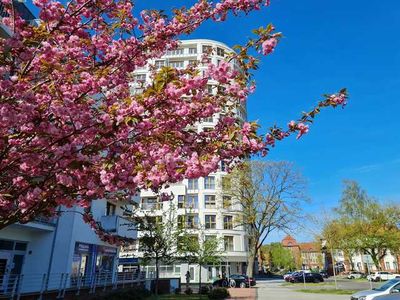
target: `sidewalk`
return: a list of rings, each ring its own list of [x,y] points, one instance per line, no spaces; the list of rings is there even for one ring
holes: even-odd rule
[[[255,300],[256,298],[256,288],[230,288],[228,289],[231,296],[232,297],[228,299],[237,300]]]

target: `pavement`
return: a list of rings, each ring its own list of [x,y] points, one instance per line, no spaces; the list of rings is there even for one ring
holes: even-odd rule
[[[250,288],[233,288],[229,289],[231,300],[349,300],[351,295],[314,294],[295,291],[305,288],[302,283],[286,285],[284,280],[280,279],[257,279],[257,286]],[[337,284],[339,289],[352,290],[366,290],[370,289],[370,283],[365,281],[360,281],[344,279],[338,279]],[[335,284],[333,278],[326,280],[324,284],[318,284],[311,286],[307,285],[305,289],[335,289]],[[372,287],[377,287],[383,283],[372,283]]]
[[[231,296],[229,299],[234,300],[256,300],[257,294],[257,289],[255,288],[231,288],[229,289],[228,289]]]
[[[231,297],[230,299],[239,300],[315,300],[349,300],[351,295],[341,295],[321,294],[305,293],[296,291],[304,288],[302,284],[298,284],[284,285],[284,281],[280,279],[262,279],[257,281],[257,286],[250,288],[233,288],[229,290]],[[343,279],[337,281],[338,289],[355,290],[361,290],[370,289],[370,284],[367,282],[362,282]],[[307,289],[323,289],[321,288],[333,289],[335,286],[333,279],[328,279],[324,284],[312,286],[306,286]],[[373,287],[380,285],[380,283],[374,283]]]
[[[349,300],[351,296],[347,295],[340,295],[320,294],[304,293],[300,292],[296,292],[295,289],[302,289],[302,286],[299,285],[294,287],[290,286],[281,286],[285,282],[282,280],[277,281],[262,281],[257,282],[257,300]]]

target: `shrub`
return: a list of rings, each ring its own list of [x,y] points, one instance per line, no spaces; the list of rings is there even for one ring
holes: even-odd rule
[[[229,297],[230,295],[227,289],[225,288],[215,288],[209,292],[208,297],[210,299],[214,299],[216,300],[221,299],[225,299]]]
[[[181,288],[176,288],[174,291],[175,294],[181,294]]]
[[[185,292],[186,295],[190,295],[194,292],[193,291],[190,287],[186,289]]]
[[[204,295],[208,294],[210,290],[208,286],[201,286],[201,288],[199,292],[200,294]]]

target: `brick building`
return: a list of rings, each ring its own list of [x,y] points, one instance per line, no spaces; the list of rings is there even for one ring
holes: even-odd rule
[[[324,265],[324,260],[320,245],[314,242],[298,243],[292,236],[288,235],[281,241],[282,247],[289,249],[292,253],[295,260],[295,263],[298,268],[313,269],[323,269]]]

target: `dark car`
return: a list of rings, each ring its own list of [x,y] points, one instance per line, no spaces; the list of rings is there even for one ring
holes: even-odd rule
[[[254,278],[249,278],[249,277],[245,275],[233,274],[234,275],[230,275],[228,279],[219,279],[213,282],[213,286],[222,287],[237,287],[244,288],[256,285],[256,282]]]
[[[328,278],[329,276],[327,271],[326,270],[322,270],[318,273],[324,278]]]
[[[324,282],[324,280],[320,273],[304,273],[304,276],[303,273],[296,273],[295,275],[291,276],[290,281],[290,282],[294,283],[298,282],[302,282],[315,283]]]

